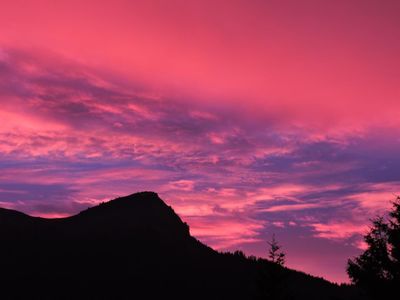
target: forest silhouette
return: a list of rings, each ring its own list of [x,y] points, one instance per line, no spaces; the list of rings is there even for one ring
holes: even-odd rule
[[[368,299],[368,293],[356,285],[338,285],[304,273],[289,269],[284,266],[284,256],[275,240],[272,241],[270,255],[275,255],[276,261],[247,256],[241,251],[230,253],[220,253],[205,245],[190,235],[189,228],[168,205],[163,202],[155,192],[142,192],[113,200],[88,209],[68,218],[50,219],[29,216],[13,210],[0,209],[0,235],[1,239],[0,256],[0,299],[295,299]]]
[[[361,255],[353,259],[349,259],[347,268],[347,272],[353,283],[361,288],[371,299],[388,299],[397,292],[400,282],[400,196],[393,203],[393,207],[386,217],[379,216],[372,220],[372,224],[369,231],[364,237],[367,248]]]

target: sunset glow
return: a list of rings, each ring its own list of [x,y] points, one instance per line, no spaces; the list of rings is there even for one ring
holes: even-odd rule
[[[359,254],[363,248],[362,235],[368,229],[369,219],[388,208],[400,186],[400,1],[288,1],[130,1],[126,0],[100,1],[3,0],[0,7],[0,206],[20,210],[36,216],[61,217],[73,214],[100,202],[139,191],[150,190],[157,192],[190,226],[193,235],[218,250],[242,250],[248,255],[266,256],[267,241],[274,232],[287,253],[288,266],[337,282],[348,282],[345,268],[347,259]]]

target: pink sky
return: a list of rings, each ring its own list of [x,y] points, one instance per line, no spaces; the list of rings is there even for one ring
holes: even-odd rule
[[[0,205],[44,216],[68,215],[97,202],[142,190],[156,190],[191,226],[192,233],[211,246],[223,250],[241,249],[250,254],[265,256],[266,241],[274,231],[288,253],[288,265],[334,281],[347,281],[345,267],[346,259],[361,252],[360,234],[366,231],[369,218],[386,208],[400,184],[399,134],[400,112],[400,1],[394,1],[144,1],[95,1],[5,0],[0,2]]]

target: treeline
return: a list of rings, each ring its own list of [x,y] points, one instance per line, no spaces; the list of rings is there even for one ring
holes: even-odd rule
[[[386,217],[380,216],[372,220],[369,232],[364,236],[364,240],[367,245],[367,249],[359,256],[353,259],[349,259],[347,267],[347,272],[353,284],[362,288],[369,297],[373,299],[390,299],[397,293],[400,285],[400,196],[393,203],[392,210],[388,213]]]

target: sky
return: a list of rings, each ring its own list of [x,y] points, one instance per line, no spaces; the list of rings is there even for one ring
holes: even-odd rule
[[[388,209],[400,189],[400,62],[400,2],[390,0],[284,1],[195,1],[59,0],[1,0],[0,5],[0,206],[43,217],[61,217],[71,215],[103,201],[144,190],[156,191],[190,226],[192,234],[207,244],[221,251],[243,250],[248,255],[267,256],[268,241],[274,233],[286,252],[287,266],[337,282],[348,282],[345,270],[347,259],[362,253],[362,235],[368,230],[369,220]]]

